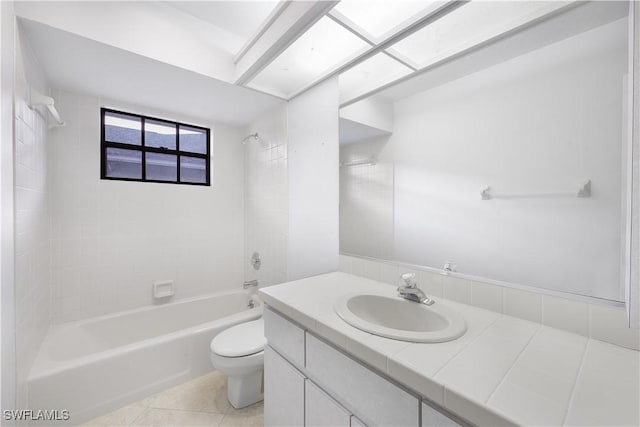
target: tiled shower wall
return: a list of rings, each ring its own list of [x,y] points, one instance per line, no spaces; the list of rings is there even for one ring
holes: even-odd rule
[[[245,247],[243,261],[245,280],[259,279],[260,287],[285,282],[287,272],[288,197],[287,166],[287,113],[286,106],[282,106],[263,116],[246,127],[244,133],[237,143],[240,147],[242,138],[257,132],[259,136],[258,141],[250,137],[244,144],[245,166]],[[262,260],[262,264],[259,270],[255,270],[249,262],[253,252],[258,252]]]
[[[92,317],[152,305],[152,284],[157,281],[173,280],[176,287],[175,299],[194,297],[215,292],[241,288],[243,279],[242,263],[243,245],[243,157],[239,129],[204,121],[167,111],[159,111],[106,99],[55,89],[56,105],[67,126],[52,129],[50,162],[52,190],[52,324]],[[211,127],[213,149],[211,186],[202,186],[100,180],[100,106]]]
[[[49,327],[50,272],[51,264],[50,237],[50,207],[49,198],[47,156],[50,149],[47,133],[46,111],[41,108],[31,109],[28,105],[28,91],[29,85],[40,92],[47,93],[47,86],[27,44],[18,45],[16,51],[16,87],[14,112],[15,116],[15,285],[16,320],[15,327],[16,350],[17,408],[24,408],[26,403],[26,379],[41,342]]]

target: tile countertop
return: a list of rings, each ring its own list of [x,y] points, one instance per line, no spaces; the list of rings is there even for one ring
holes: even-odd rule
[[[617,346],[517,318],[439,298],[435,302],[457,311],[466,319],[468,330],[460,339],[443,343],[411,343],[379,337],[359,330],[342,321],[333,310],[333,304],[340,297],[349,293],[375,291],[396,295],[395,287],[361,277],[335,272],[261,289],[260,295],[268,305],[403,385],[456,414],[478,425],[502,425],[507,424],[545,426],[558,425],[597,425],[616,426],[640,424],[640,352]]]

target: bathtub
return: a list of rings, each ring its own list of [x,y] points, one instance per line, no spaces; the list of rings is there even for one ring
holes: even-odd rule
[[[209,344],[213,337],[230,326],[258,318],[262,315],[262,304],[255,299],[255,308],[249,308],[250,296],[244,292],[232,291],[176,302],[133,310],[52,327],[43,342],[28,378],[28,401],[31,410],[69,410],[70,418],[67,424],[75,425],[212,370],[209,355]]]

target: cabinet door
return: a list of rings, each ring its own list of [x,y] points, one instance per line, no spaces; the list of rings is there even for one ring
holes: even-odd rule
[[[264,356],[264,386],[265,390],[264,419],[265,426],[294,426],[298,427],[304,425],[304,387],[305,377],[269,346],[266,346]]]
[[[356,417],[357,416],[352,415],[351,418],[351,423],[350,427],[367,427],[363,422]]]
[[[420,402],[418,398],[410,394],[314,336],[307,333],[306,371],[311,378],[332,396],[349,408],[359,419],[371,427],[381,426],[410,427],[420,426]]]
[[[462,427],[457,422],[438,411],[423,402],[422,405],[422,427]]]
[[[310,427],[350,427],[350,422],[351,414],[310,380],[307,379],[305,383],[305,426]]]

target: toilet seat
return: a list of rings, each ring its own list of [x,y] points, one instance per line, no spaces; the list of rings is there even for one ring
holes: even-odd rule
[[[211,341],[210,348],[211,352],[217,355],[225,357],[243,357],[262,352],[266,343],[266,339],[264,336],[264,329],[263,318],[240,324],[227,329],[219,334]]]

